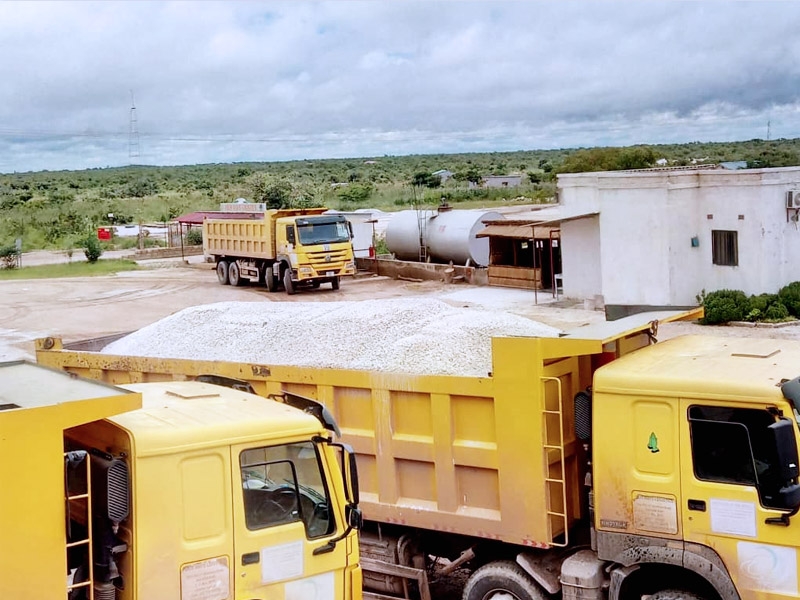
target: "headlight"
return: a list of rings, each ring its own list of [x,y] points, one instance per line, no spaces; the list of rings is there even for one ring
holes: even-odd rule
[[[309,267],[302,267],[298,270],[301,275],[312,275],[315,273],[314,272],[313,268]]]
[[[348,270],[354,270],[355,268],[355,264],[352,262],[347,262],[349,263],[345,263],[344,267]]]

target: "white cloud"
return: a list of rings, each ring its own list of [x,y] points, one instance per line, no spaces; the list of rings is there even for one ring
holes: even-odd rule
[[[381,2],[110,2],[0,3],[0,167],[0,171],[69,168],[127,164],[130,89],[136,96],[142,162],[162,164],[434,152],[495,150],[593,144],[745,139],[763,136],[767,119],[776,137],[800,137],[800,40],[795,31],[800,4],[779,2],[445,2],[396,0]]]

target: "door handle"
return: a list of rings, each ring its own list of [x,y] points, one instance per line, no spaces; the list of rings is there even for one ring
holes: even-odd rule
[[[246,553],[242,555],[242,565],[244,566],[252,564],[257,564],[260,560],[260,552],[254,552]]]
[[[688,501],[688,509],[694,511],[706,512],[706,503],[704,500],[690,499]]]

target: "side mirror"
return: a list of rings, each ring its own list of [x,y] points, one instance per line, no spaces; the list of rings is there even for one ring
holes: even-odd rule
[[[346,507],[346,513],[347,523],[349,527],[357,530],[362,528],[363,524],[363,515],[361,509],[355,505],[351,504]]]
[[[287,225],[286,228],[286,232],[287,242],[291,244],[295,244],[296,242],[295,234],[295,230],[293,225]]]
[[[788,419],[782,419],[772,424],[768,427],[773,443],[776,462],[775,466],[776,470],[775,474],[783,486],[789,483],[796,479],[800,473],[800,468],[798,468],[798,454],[792,421]]]
[[[788,419],[781,419],[768,427],[773,442],[775,463],[775,476],[778,481],[778,488],[775,494],[775,504],[783,508],[796,510],[800,505],[800,484],[796,481],[800,470],[798,466],[798,454],[792,421]]]
[[[358,475],[356,457],[352,449],[349,446],[345,448],[345,453],[347,461],[346,485],[349,484],[349,490],[348,490],[350,502],[354,505],[358,505],[360,498]]]

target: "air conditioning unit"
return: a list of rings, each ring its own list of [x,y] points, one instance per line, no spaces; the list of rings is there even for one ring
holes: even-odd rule
[[[800,209],[800,191],[786,191],[786,208],[795,209]]]

